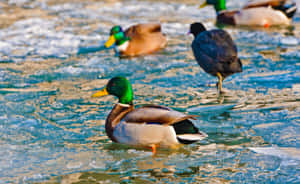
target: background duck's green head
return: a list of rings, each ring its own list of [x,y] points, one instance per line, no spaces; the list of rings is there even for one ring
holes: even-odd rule
[[[112,27],[110,31],[110,35],[112,35],[116,34],[120,32],[123,32],[122,27],[118,25],[113,27]]]
[[[226,10],[226,0],[205,0],[205,2],[198,7],[201,8],[202,8],[206,6],[207,5],[213,5],[216,11],[218,12],[224,10]]]
[[[107,48],[111,47],[115,42],[117,46],[121,45],[127,41],[129,40],[129,38],[125,36],[125,34],[122,29],[121,26],[115,26],[111,28],[110,32],[110,36],[106,43],[105,42],[105,47]]]
[[[92,97],[99,97],[107,95],[113,95],[119,98],[119,103],[126,104],[130,104],[130,106],[133,102],[133,91],[130,82],[124,77],[115,77],[111,79],[110,79],[106,86],[100,91],[92,95]]]

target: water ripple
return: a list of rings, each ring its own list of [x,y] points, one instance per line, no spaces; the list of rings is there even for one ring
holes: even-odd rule
[[[11,0],[0,3],[0,157],[0,183],[35,183],[39,182],[68,183],[82,182],[93,183],[158,183],[269,183],[299,183],[299,162],[298,155],[300,145],[299,118],[300,82],[299,73],[300,13],[295,14],[292,27],[267,29],[225,27],[237,44],[240,57],[243,63],[243,72],[229,77],[224,81],[225,95],[218,96],[215,84],[218,80],[204,72],[195,61],[190,45],[193,37],[186,35],[191,22],[201,21],[210,29],[216,28],[214,23],[215,13],[212,7],[197,9],[198,2],[190,0],[183,3],[175,0],[117,1],[64,1]],[[153,157],[150,149],[136,148],[112,143],[106,135],[104,126],[106,118],[116,100],[110,96],[97,99],[91,98],[91,94],[100,89],[107,83],[108,79],[117,75],[126,76],[133,84],[136,106],[151,103],[168,106],[184,113],[200,115],[194,122],[197,127],[208,134],[208,138],[198,143],[186,146],[178,150],[159,150],[157,155]],[[142,22],[160,22],[168,38],[168,46],[158,53],[134,58],[117,58],[113,50],[103,49],[103,45],[108,36],[111,26],[118,24],[125,27]],[[228,8],[239,8],[246,2],[234,0],[227,3]],[[80,48],[87,49],[80,54]],[[97,50],[88,51],[92,48],[101,48]]]

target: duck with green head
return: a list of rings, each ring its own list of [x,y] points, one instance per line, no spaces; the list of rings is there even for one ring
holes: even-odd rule
[[[110,47],[114,44],[116,44],[118,51],[121,56],[133,56],[149,54],[159,50],[165,47],[167,42],[165,35],[161,31],[161,24],[147,23],[149,24],[138,24],[130,27],[124,32],[121,26],[116,26],[112,27],[110,32],[110,36],[105,45],[106,49]]]
[[[205,0],[203,4],[199,5],[201,9],[207,5],[213,5],[217,13],[217,23],[220,24],[236,25],[251,26],[262,26],[266,27],[273,26],[289,25],[291,21],[292,16],[296,13],[296,4],[287,0],[256,0],[249,3],[242,9],[240,10],[227,11],[226,6],[226,0]]]
[[[157,147],[172,148],[177,148],[182,145],[193,143],[203,139],[208,136],[204,133],[199,131],[197,127],[190,121],[196,116],[190,115],[186,115],[184,114],[164,106],[154,105],[147,105],[135,109],[133,103],[133,91],[130,83],[125,77],[115,77],[110,79],[106,86],[100,91],[94,94],[92,97],[99,97],[107,95],[113,95],[117,97],[119,101],[112,109],[106,120],[105,127],[106,132],[109,138],[114,142],[130,145],[146,147],[152,148],[153,153],[155,153]]]

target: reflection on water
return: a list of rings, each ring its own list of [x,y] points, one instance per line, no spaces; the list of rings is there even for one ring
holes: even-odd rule
[[[190,46],[192,38],[186,35],[190,22],[203,21],[208,28],[215,28],[214,23],[215,13],[212,8],[197,9],[198,1],[191,0],[183,2],[175,0],[120,1],[116,0],[98,1],[91,0],[85,1],[79,0],[75,1],[63,0],[58,1],[10,0],[0,3],[0,183],[14,182],[19,183],[43,182],[48,183],[121,183],[172,183],[300,183],[299,166],[300,133],[299,122],[300,78],[299,74],[300,48],[300,17],[299,12],[293,20],[293,26],[287,28],[257,29],[225,27],[236,42],[244,66],[243,73],[235,74],[224,81],[225,95],[218,96],[215,85],[216,78],[208,75],[195,62]],[[105,85],[110,78],[117,75],[124,75],[133,83],[136,105],[153,103],[167,106],[182,112],[199,115],[195,123],[198,128],[208,134],[208,138],[198,143],[184,147],[178,150],[159,150],[157,155],[153,157],[150,150],[130,147],[112,143],[105,134],[104,123],[107,115],[116,101],[114,97],[109,96],[97,99],[90,98],[91,94]],[[164,32],[168,35],[168,47],[157,54],[133,58],[116,58],[112,49],[78,54],[78,49],[85,48],[101,47],[112,25],[117,24],[126,27],[136,22],[160,21]],[[227,3],[228,8],[240,8],[245,1],[232,0]]]

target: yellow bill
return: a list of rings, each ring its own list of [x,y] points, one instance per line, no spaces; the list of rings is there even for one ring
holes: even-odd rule
[[[100,97],[105,96],[109,94],[107,91],[106,87],[104,88],[100,91],[99,91],[92,95],[92,97]]]
[[[114,35],[111,35],[104,45],[105,45],[106,48],[108,48],[112,46],[116,41]]]
[[[207,2],[205,0],[198,8],[200,9],[205,7],[207,4]]]

